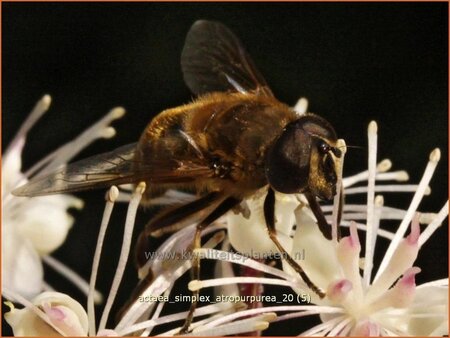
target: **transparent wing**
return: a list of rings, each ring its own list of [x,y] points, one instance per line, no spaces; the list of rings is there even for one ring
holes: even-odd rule
[[[17,196],[29,196],[27,197],[73,192],[95,189],[106,188],[111,186],[132,183],[137,183],[143,181],[150,183],[176,183],[189,182],[201,177],[207,177],[213,173],[208,166],[198,161],[177,161],[173,159],[154,159],[149,162],[143,163],[135,161],[136,142],[119,148],[113,151],[93,156],[65,166],[48,175],[32,179],[25,185],[15,189],[12,193]]]
[[[210,92],[219,91],[228,91],[230,90],[245,93],[250,92],[262,95],[273,96],[273,94],[262,76],[256,68],[253,62],[237,37],[225,26],[219,22],[200,20],[194,23],[187,35],[181,58],[181,64],[185,82],[192,92],[199,95]]]

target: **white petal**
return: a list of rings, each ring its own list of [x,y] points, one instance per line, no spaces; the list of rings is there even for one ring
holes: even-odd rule
[[[264,196],[260,196],[259,198],[249,199],[247,203],[251,213],[249,219],[245,219],[241,214],[237,215],[231,212],[227,214],[228,231],[230,242],[234,248],[242,254],[248,256],[261,259],[278,252],[278,250],[269,237],[263,213]],[[277,236],[284,248],[289,252],[293,242],[289,236],[295,222],[294,215],[294,211],[298,204],[293,198],[276,193],[276,202],[275,211]]]
[[[23,177],[22,173],[20,172],[22,163],[21,156],[22,150],[25,143],[25,139],[21,138],[16,144],[14,148],[10,149],[8,153],[4,155],[2,162],[2,196],[6,192],[10,192],[15,186]]]
[[[82,306],[76,301],[70,297],[64,294],[55,292],[43,292],[33,300],[33,304],[40,309],[47,318],[48,322],[45,321],[29,308],[17,309],[13,309],[9,312],[5,314],[5,318],[12,328],[15,336],[58,336],[60,335],[56,329],[68,336],[87,336],[88,322],[87,315]]]
[[[388,290],[399,276],[412,266],[419,252],[418,240],[420,233],[418,218],[416,218],[411,224],[411,233],[399,243],[385,269],[373,283],[373,284],[369,286],[366,296],[366,301],[370,302],[379,297],[382,297],[383,293]]]
[[[335,243],[325,238],[312,218],[304,208],[295,211],[297,222],[297,229],[294,238],[294,243],[292,248],[291,255],[301,266],[316,285],[326,290],[330,282],[334,281],[343,277],[340,269],[340,265],[337,259],[335,247]],[[283,263],[284,269],[293,272],[287,264]],[[304,256],[298,254],[304,252]]]
[[[29,242],[25,239],[13,232],[11,227],[4,227],[2,235],[2,287],[6,287],[28,299],[31,299],[41,292],[43,287],[43,268],[42,263],[37,253]]]
[[[44,197],[38,197],[31,199],[22,207],[22,211],[14,220],[14,226],[18,228],[19,233],[30,241],[40,255],[45,255],[50,253],[57,249],[65,240],[74,220],[66,211],[68,204],[67,196],[46,196]]]
[[[5,313],[4,317],[8,324],[12,327],[14,336],[61,336],[53,328],[40,318],[31,311],[25,308],[19,310],[17,309],[13,309],[9,312]]]
[[[430,336],[428,335],[439,336],[448,335],[448,287],[436,286],[426,286],[424,287],[417,287],[414,301],[409,311],[409,316],[408,333],[414,336]],[[437,314],[436,316],[424,317],[413,317],[416,315],[426,315]]]

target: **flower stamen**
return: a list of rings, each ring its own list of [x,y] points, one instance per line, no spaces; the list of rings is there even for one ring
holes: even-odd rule
[[[100,227],[97,242],[96,249],[94,254],[91,272],[89,295],[88,293],[87,309],[89,324],[89,335],[94,337],[96,330],[95,318],[94,299],[93,295],[96,282],[101,253],[102,251],[104,240],[109,222],[114,206],[115,200],[118,198],[119,194],[118,188],[116,186],[112,186],[109,190],[106,195],[106,203]]]
[[[122,245],[119,260],[108,298],[99,324],[99,330],[105,329],[107,320],[120,284],[128,259],[130,249],[133,230],[137,211],[143,194],[146,188],[146,184],[142,182],[137,185],[137,186],[129,204],[125,222],[125,226]]]
[[[374,280],[376,281],[381,275],[387,267],[392,259],[393,254],[397,247],[400,243],[405,233],[409,223],[411,222],[413,215],[422,199],[424,195],[426,189],[432,177],[437,165],[440,158],[440,150],[437,148],[431,152],[428,163],[425,170],[416,192],[408,209],[406,214],[389,246],[385,255],[381,263]]]

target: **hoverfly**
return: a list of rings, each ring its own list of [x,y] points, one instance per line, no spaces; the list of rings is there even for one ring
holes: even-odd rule
[[[156,195],[170,188],[186,188],[195,190],[200,197],[184,205],[172,207],[153,218],[146,226],[140,238],[141,245],[154,232],[165,228],[197,223],[193,247],[200,247],[200,234],[204,228],[262,188],[267,186],[267,194],[264,203],[264,214],[269,236],[290,264],[301,276],[307,285],[320,296],[324,297],[324,292],[314,285],[302,269],[286,252],[278,240],[275,228],[275,191],[286,194],[301,193],[305,195],[323,233],[330,239],[331,232],[315,197],[329,201],[336,193],[337,176],[336,161],[342,154],[336,146],[337,136],[331,124],[321,117],[310,113],[298,116],[293,109],[277,100],[238,39],[227,27],[217,22],[200,20],[194,23],[187,35],[181,58],[181,66],[186,84],[198,97],[194,102],[163,111],[148,124],[138,142],[69,165],[45,177],[39,177],[14,191],[16,196],[34,196],[79,191],[145,181],[148,188],[143,199],[144,203]],[[188,330],[195,307],[194,303],[181,332]],[[194,258],[193,265],[194,278],[199,279],[199,260]]]

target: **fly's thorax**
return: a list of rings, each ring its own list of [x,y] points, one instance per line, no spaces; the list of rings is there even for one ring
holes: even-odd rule
[[[295,115],[291,109],[274,98],[248,94],[226,93],[215,93],[206,96],[209,103],[200,107],[187,116],[186,127],[208,152],[224,154],[230,159],[239,158],[247,162],[256,163],[266,151],[267,147],[285,126],[289,122],[295,119]]]

